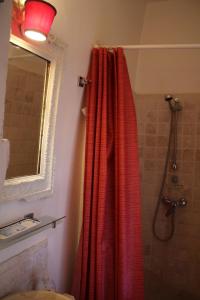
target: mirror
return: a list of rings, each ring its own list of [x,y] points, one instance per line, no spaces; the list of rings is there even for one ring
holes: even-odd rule
[[[27,201],[40,199],[51,195],[53,191],[54,165],[55,161],[54,148],[55,131],[57,110],[62,70],[66,45],[55,38],[51,41],[42,44],[29,42],[21,39],[11,34],[8,62],[7,83],[4,103],[0,110],[4,112],[4,122],[2,130],[4,137],[10,141],[10,162],[6,180],[0,194],[0,202],[19,200]]]
[[[35,175],[40,173],[40,164],[41,148],[44,119],[44,115],[46,99],[46,91],[48,84],[48,75],[50,66],[50,62],[34,53],[29,51],[10,42],[9,48],[8,65],[6,88],[5,107],[4,115],[3,136],[10,141],[10,159],[6,177],[6,179],[17,177]]]

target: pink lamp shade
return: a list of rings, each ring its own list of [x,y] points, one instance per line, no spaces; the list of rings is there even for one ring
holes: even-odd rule
[[[25,36],[31,39],[38,41],[44,41],[46,40],[52,24],[55,16],[57,12],[54,6],[53,6],[45,1],[41,0],[27,0],[25,3],[25,18],[23,26],[23,29]]]

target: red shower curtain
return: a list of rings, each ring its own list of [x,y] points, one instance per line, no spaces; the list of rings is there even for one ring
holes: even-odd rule
[[[77,300],[143,300],[143,262],[141,242],[140,197],[140,189],[137,144],[137,134],[136,117],[132,93],[124,54],[121,48],[110,51],[102,48],[100,49],[93,49],[88,77],[91,81],[86,90],[87,112],[86,146],[84,192],[83,223],[73,282],[72,293]]]

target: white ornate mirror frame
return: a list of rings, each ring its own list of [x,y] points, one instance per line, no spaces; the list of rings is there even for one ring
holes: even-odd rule
[[[10,42],[32,52],[49,61],[50,61],[50,66],[46,99],[46,105],[44,115],[44,120],[42,144],[41,151],[40,174],[36,175],[20,177],[5,180],[4,186],[0,194],[0,202],[15,200],[28,200],[26,201],[47,197],[51,195],[53,191],[53,177],[55,161],[54,152],[54,146],[55,130],[57,109],[61,79],[65,45],[59,42],[53,41],[54,42],[49,41],[44,44],[30,44],[23,40],[11,35]]]

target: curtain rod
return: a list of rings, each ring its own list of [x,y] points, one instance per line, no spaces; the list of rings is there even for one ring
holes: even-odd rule
[[[119,47],[127,50],[138,49],[138,50],[141,49],[200,49],[200,44],[145,44],[147,45],[143,44],[144,45],[140,44],[142,45],[94,45],[94,48],[100,48],[98,47],[109,48],[117,48]]]

